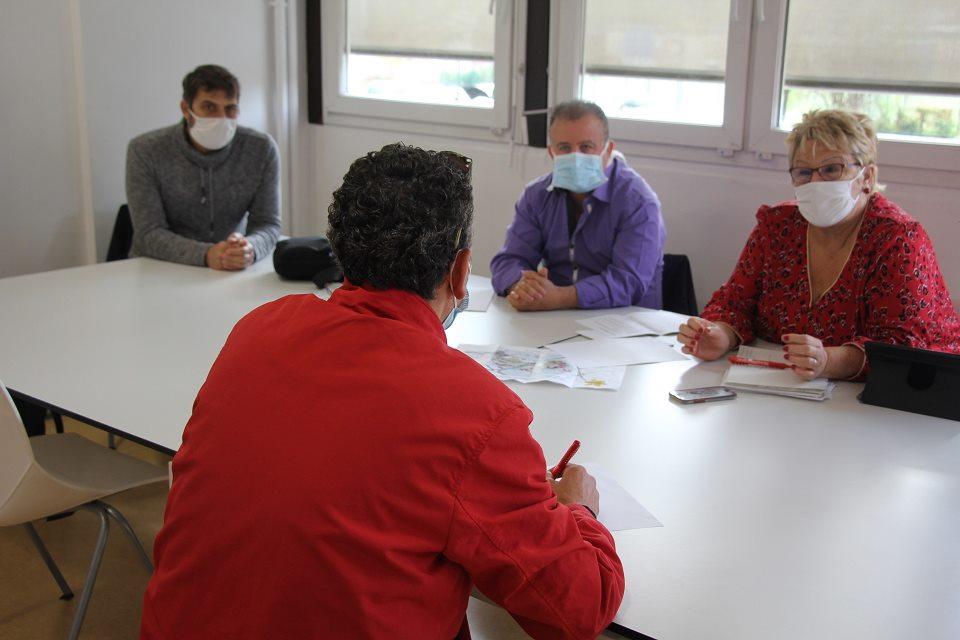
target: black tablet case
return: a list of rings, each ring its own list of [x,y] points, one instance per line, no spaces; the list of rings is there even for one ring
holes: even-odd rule
[[[870,367],[865,388],[860,397],[863,403],[954,420],[960,420],[960,355],[870,341],[865,346]]]

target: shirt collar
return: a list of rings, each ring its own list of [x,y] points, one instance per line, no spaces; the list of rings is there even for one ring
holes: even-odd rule
[[[605,169],[604,172],[608,179],[591,193],[592,197],[605,203],[609,203],[611,199],[612,182],[614,181],[615,167],[617,163],[621,161],[621,157],[618,151],[614,151],[611,157],[611,161]]]
[[[446,344],[446,334],[436,313],[423,298],[411,292],[396,289],[382,290],[354,285],[345,280],[343,285],[331,295],[329,302],[349,309],[359,314],[392,319],[425,331],[434,335]]]

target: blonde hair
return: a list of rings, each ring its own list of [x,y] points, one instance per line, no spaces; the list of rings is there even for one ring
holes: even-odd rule
[[[814,110],[804,114],[802,121],[794,126],[786,141],[789,151],[790,166],[793,166],[798,151],[805,142],[810,141],[815,145],[821,144],[828,149],[850,154],[862,166],[876,165],[878,157],[876,128],[872,120],[866,114],[836,109]],[[876,177],[873,182],[872,191],[877,188]]]

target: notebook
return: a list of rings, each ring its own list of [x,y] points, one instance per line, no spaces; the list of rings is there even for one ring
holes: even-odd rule
[[[791,369],[780,369],[749,365],[731,364],[722,381],[723,386],[741,391],[769,394],[819,401],[827,400],[831,397],[835,384],[823,377],[808,381],[800,378]],[[781,362],[787,362],[781,348],[776,349],[759,347],[741,346],[738,351],[738,355],[745,358]]]

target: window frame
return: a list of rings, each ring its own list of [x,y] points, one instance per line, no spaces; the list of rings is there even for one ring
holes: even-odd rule
[[[748,143],[747,148],[761,156],[787,155],[786,140],[788,132],[779,128],[779,117],[785,49],[789,0],[756,0],[757,6],[755,28],[755,42],[751,83],[752,91]],[[956,172],[960,165],[960,144],[897,140],[896,136],[882,133],[877,135],[879,140],[879,165]]]
[[[723,124],[719,126],[663,122],[609,117],[611,137],[618,141],[715,148],[725,157],[743,149],[745,121],[743,115],[747,102],[748,76],[753,8],[752,0],[730,0],[726,59]],[[583,67],[583,55],[586,21],[586,0],[553,0],[552,10],[558,14],[551,42],[557,64],[554,103],[580,98],[580,79]]]
[[[494,78],[496,93],[493,109],[391,100],[373,99],[346,95],[348,57],[349,53],[347,0],[325,0],[321,3],[321,24],[323,116],[324,123],[463,135],[472,138],[501,137],[510,130],[512,110],[514,37],[515,0],[495,0]]]

